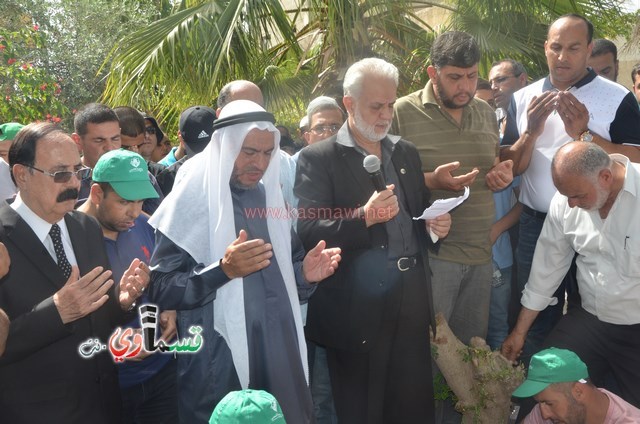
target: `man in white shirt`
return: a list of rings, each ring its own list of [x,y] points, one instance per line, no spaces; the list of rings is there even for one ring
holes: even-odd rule
[[[565,349],[551,348],[537,353],[532,357],[526,381],[514,391],[513,396],[518,397],[534,397],[538,404],[524,420],[525,424],[548,424],[560,422],[566,423],[613,424],[634,424],[640,422],[640,410],[609,391],[594,386],[588,379],[588,371],[586,365],[574,352]]]
[[[599,76],[586,65],[592,50],[593,25],[582,16],[571,14],[560,17],[549,26],[544,49],[549,71],[549,75],[514,93],[508,113],[502,144],[508,146],[501,150],[502,159],[513,159],[514,175],[522,175],[519,200],[523,205],[523,212],[520,217],[518,244],[515,256],[517,267],[517,291],[522,291],[528,279],[534,251],[551,199],[556,191],[550,174],[550,162],[558,148],[575,139],[594,142],[608,152],[626,155],[632,162],[640,162],[640,111],[632,94],[622,86]],[[540,350],[543,341],[562,315],[564,299],[564,284],[556,295],[560,301],[558,305],[546,309],[540,314],[529,332],[523,354],[528,356]],[[577,304],[573,273],[566,281],[569,305]]]
[[[565,275],[573,257],[577,253],[577,281],[581,296],[581,306],[569,309],[544,342],[545,346],[555,346],[571,349],[585,361],[595,384],[601,386],[605,373],[611,371],[616,378],[623,398],[636,406],[640,405],[640,288],[640,223],[635,215],[640,206],[640,165],[631,162],[624,156],[617,154],[607,155],[603,149],[594,143],[576,141],[566,144],[558,150],[551,165],[553,180],[558,192],[552,199],[549,211],[536,246],[531,273],[521,300],[523,306],[514,329],[502,346],[503,354],[513,360],[519,355],[530,327],[539,312],[559,301],[552,295]]]

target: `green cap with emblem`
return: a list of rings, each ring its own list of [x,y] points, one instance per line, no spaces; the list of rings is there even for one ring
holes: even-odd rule
[[[150,181],[147,165],[143,157],[136,153],[122,149],[119,149],[108,152],[101,156],[93,169],[92,178],[93,182],[100,182],[109,183],[117,194],[125,200],[134,201],[150,198],[158,198],[159,196]]]
[[[573,352],[569,350],[556,348],[552,347],[541,351],[532,356],[528,370],[527,378],[511,395],[522,398],[534,396],[544,390],[550,385],[555,383],[572,382],[579,382],[586,383],[585,379],[588,378],[588,369],[584,362]]]

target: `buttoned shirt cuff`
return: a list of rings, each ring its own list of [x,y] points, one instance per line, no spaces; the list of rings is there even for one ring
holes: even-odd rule
[[[521,300],[521,304],[527,308],[532,310],[539,311],[544,310],[547,306],[551,305],[555,305],[558,303],[558,299],[555,297],[549,297],[536,293],[530,289],[528,282],[524,288]]]

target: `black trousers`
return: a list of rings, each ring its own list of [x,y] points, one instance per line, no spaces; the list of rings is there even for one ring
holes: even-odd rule
[[[619,325],[603,322],[580,307],[569,308],[568,313],[561,319],[545,341],[544,346],[568,349],[576,353],[588,367],[590,378],[597,387],[604,387],[606,374],[611,371],[616,379],[620,391],[619,395],[624,399],[635,406],[640,408],[640,324],[628,325]]]
[[[430,319],[429,290],[420,261],[417,266],[404,272],[389,266],[387,281],[394,281],[394,286],[387,297],[382,326],[376,341],[370,351],[364,353],[328,348],[327,355],[335,406],[339,424],[386,424],[419,422],[424,423],[434,423],[433,388],[428,324]]]

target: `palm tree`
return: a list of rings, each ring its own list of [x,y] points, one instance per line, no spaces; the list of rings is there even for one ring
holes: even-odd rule
[[[596,23],[608,24],[607,16],[620,16],[622,0],[542,0],[538,1],[524,0],[511,0],[507,2],[499,0],[459,0],[451,21],[452,27],[472,34],[479,42],[483,55],[480,66],[481,75],[487,75],[492,62],[507,57],[511,57],[522,62],[534,78],[544,75],[548,72],[543,50],[548,24],[559,16],[569,13],[579,13],[595,24],[596,34],[604,29]]]
[[[302,113],[304,105],[312,95],[325,94],[339,96],[341,79],[347,67],[360,58],[376,55],[395,63],[401,71],[401,94],[425,84],[429,52],[432,40],[441,31],[458,28],[476,36],[485,54],[482,68],[485,72],[492,60],[508,56],[520,59],[530,67],[534,74],[546,72],[542,48],[548,22],[563,13],[577,12],[592,16],[618,7],[619,0],[445,0],[437,1],[415,0],[299,0],[287,9],[277,0],[183,0],[172,14],[126,37],[115,47],[106,62],[111,66],[103,99],[110,104],[129,104],[155,113],[166,122],[175,123],[180,110],[194,104],[214,104],[219,89],[227,82],[236,79],[248,79],[257,83],[264,92],[268,108],[291,122]],[[430,27],[419,12],[427,9],[447,10],[452,18],[438,29]]]

